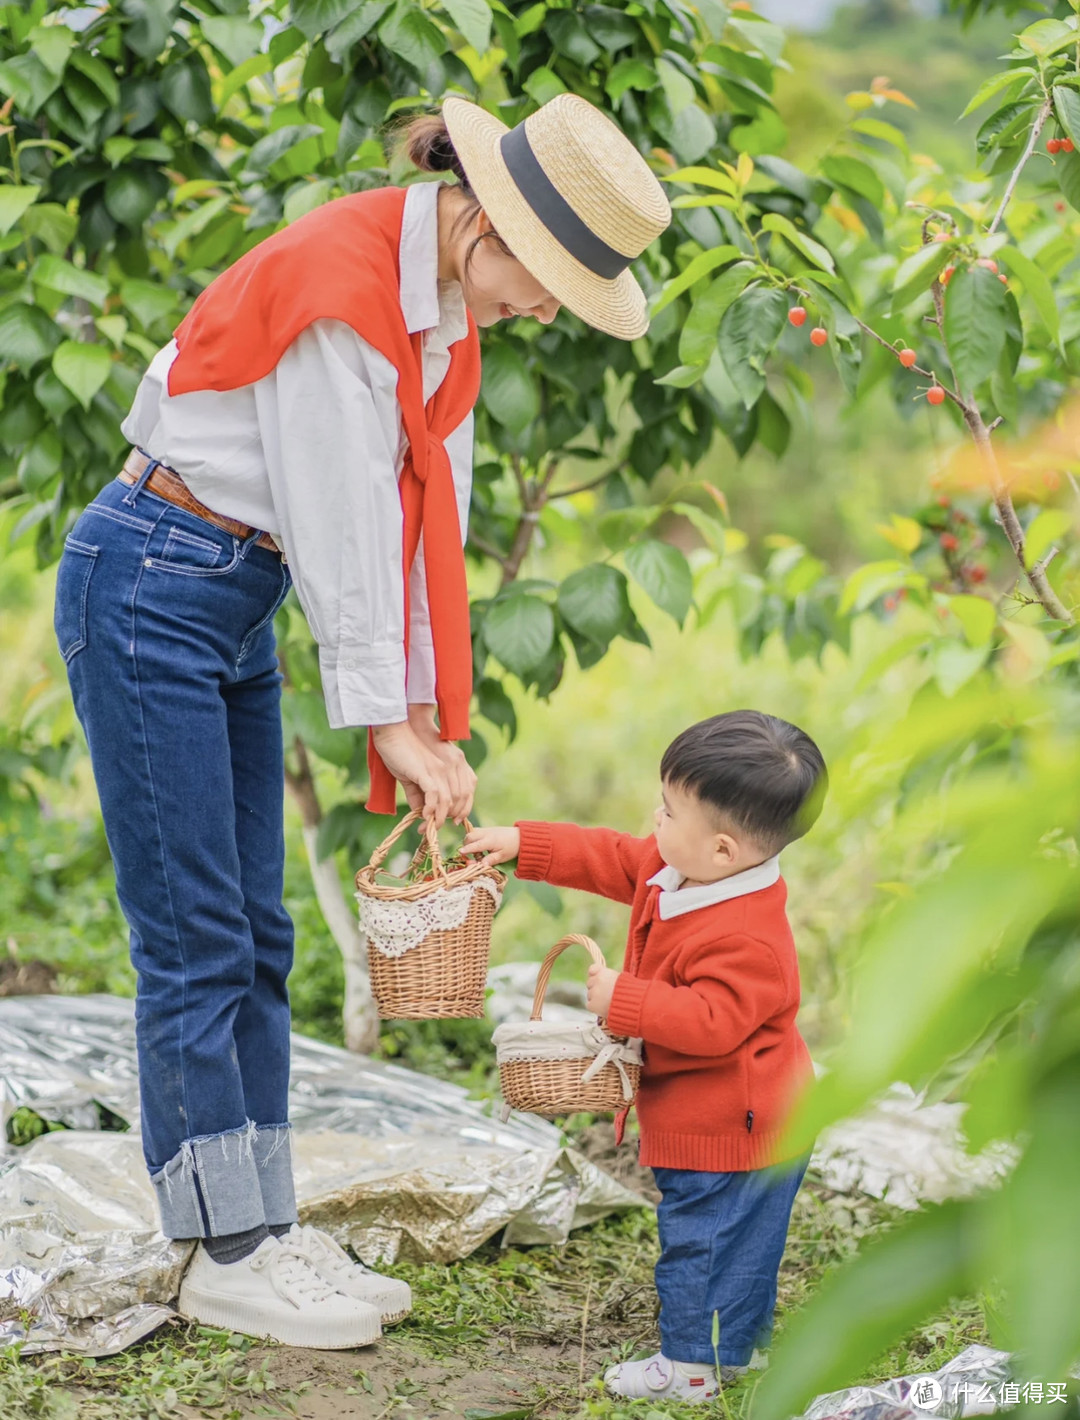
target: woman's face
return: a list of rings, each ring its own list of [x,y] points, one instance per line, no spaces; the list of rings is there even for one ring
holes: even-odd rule
[[[535,318],[548,325],[560,309],[560,302],[537,281],[516,258],[506,252],[494,236],[484,235],[474,248],[466,263],[465,256],[476,237],[493,231],[492,224],[482,210],[469,225],[462,244],[462,286],[466,305],[479,327],[488,327],[500,320],[519,316]]]

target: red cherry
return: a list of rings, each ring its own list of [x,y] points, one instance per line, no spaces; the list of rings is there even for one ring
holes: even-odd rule
[[[788,313],[789,322],[796,327],[800,327],[804,324],[807,317],[807,313],[804,307],[798,305],[791,308]]]
[[[926,393],[926,397],[929,404],[937,406],[943,403],[946,397],[944,389],[938,385],[934,385],[929,388]]]
[[[1048,153],[1055,156],[1062,146],[1062,142],[1058,139],[1052,138],[1047,141],[1046,148]]]
[[[951,501],[948,495],[942,494],[937,497],[936,501],[938,505],[943,508],[949,508]]]
[[[1055,210],[1060,213],[1066,211],[1066,204],[1062,201],[1056,201],[1054,205]]]
[[[1007,275],[1003,273],[999,273],[998,278],[1001,283],[1007,286],[1008,284],[1008,279]]]
[[[988,573],[987,568],[981,564],[977,564],[968,569],[967,575],[970,581],[977,584],[983,582],[987,579]]]
[[[810,331],[810,339],[812,344],[819,347],[825,344],[828,338],[828,333],[826,329],[822,327],[817,327]]]
[[[987,258],[981,258],[976,261],[976,265],[984,268],[996,273],[998,272],[998,264],[993,259]]]
[[[904,347],[898,353],[898,358],[901,364],[906,368],[910,368],[915,364],[917,357],[916,353],[912,348]]]
[[[950,236],[949,232],[939,231],[932,236],[932,241],[936,243],[942,243],[950,240]]]
[[[953,275],[955,270],[953,264],[945,267],[938,278],[939,282],[942,286],[947,286]]]
[[[1067,137],[1060,144],[1060,151],[1067,153],[1071,153],[1075,151],[1075,146],[1073,140]]]
[[[899,601],[895,595],[889,595],[884,600],[884,609],[888,612],[894,612],[896,609]]]
[[[943,533],[939,539],[940,545],[945,552],[955,552],[959,547],[959,539],[954,535],[950,533]]]

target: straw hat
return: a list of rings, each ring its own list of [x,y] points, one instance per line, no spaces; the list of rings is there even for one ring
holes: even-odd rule
[[[634,339],[649,327],[644,294],[628,267],[670,224],[671,212],[665,193],[638,151],[612,121],[585,99],[566,92],[549,101],[512,130],[479,106],[455,96],[444,100],[442,114],[455,149],[475,193],[498,232],[519,261],[557,299],[593,327],[620,338]]]

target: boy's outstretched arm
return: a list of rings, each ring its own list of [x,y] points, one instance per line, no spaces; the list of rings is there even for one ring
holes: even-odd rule
[[[466,853],[485,853],[484,865],[492,865],[518,858],[517,878],[544,881],[554,885],[590,891],[627,904],[632,902],[643,862],[655,847],[653,837],[639,838],[604,828],[583,828],[574,824],[521,821],[511,827],[475,828],[467,835],[463,848]]]

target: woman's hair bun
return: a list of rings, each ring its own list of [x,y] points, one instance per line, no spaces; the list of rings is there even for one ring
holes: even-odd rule
[[[455,149],[444,121],[439,115],[424,115],[411,120],[404,129],[400,146],[411,163],[422,172],[451,172],[467,192],[471,191],[466,174]]]

